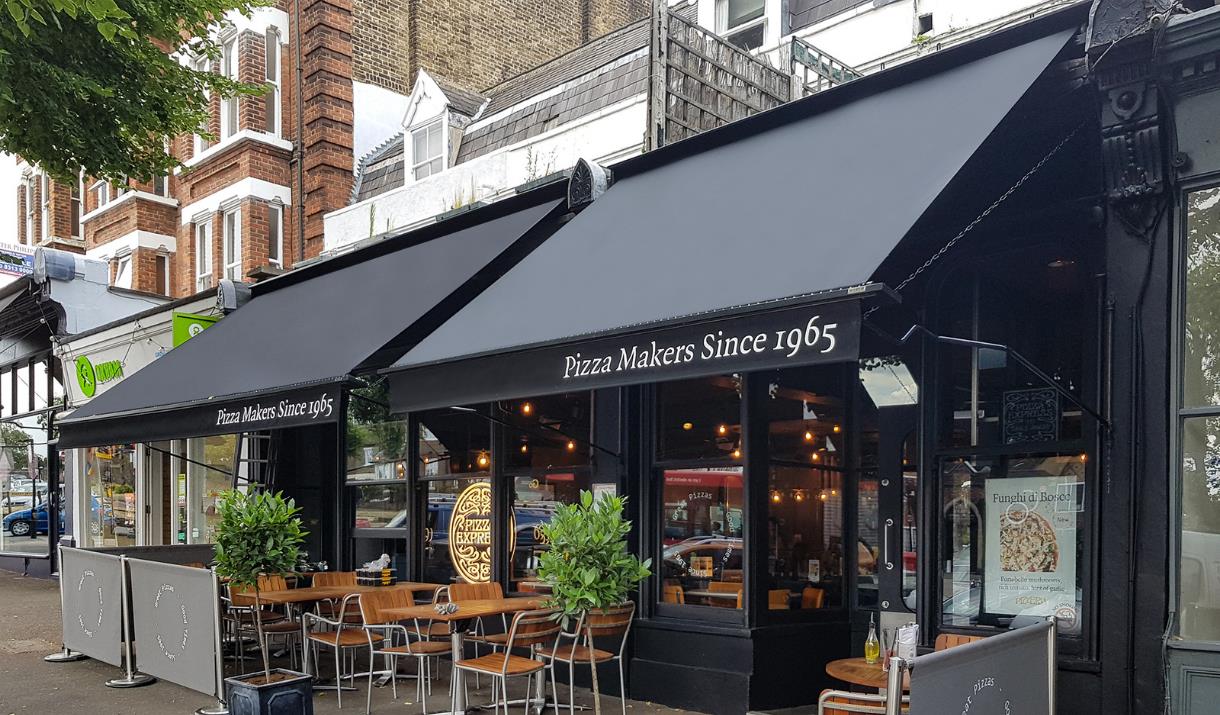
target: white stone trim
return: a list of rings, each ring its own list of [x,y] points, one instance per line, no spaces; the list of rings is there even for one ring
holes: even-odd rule
[[[153,193],[129,189],[122,194],[108,201],[105,205],[87,213],[81,216],[80,221],[82,225],[94,219],[119,205],[139,199],[161,204],[172,207],[177,208],[179,203],[176,199],[157,195]],[[97,181],[89,188],[90,192],[103,182]]]
[[[117,257],[133,253],[138,248],[171,253],[176,251],[176,237],[142,230],[136,230],[100,245],[85,251],[86,258],[107,261]]]
[[[180,213],[180,225],[190,224],[200,215],[222,211],[222,207],[228,207],[247,198],[258,199],[269,202],[278,202],[285,206],[292,206],[292,199],[290,187],[251,177],[247,177],[183,207]]]
[[[243,129],[213,145],[206,150],[184,162],[182,167],[191,168],[207,161],[217,155],[244,141],[252,141],[274,147],[282,150],[291,152],[294,147],[292,142],[269,133],[247,129]],[[181,173],[181,167],[175,169],[175,174]]]
[[[248,31],[264,35],[269,27],[274,26],[280,30],[281,44],[287,45],[288,32],[290,28],[288,12],[272,7],[255,7],[248,17],[235,10],[228,11],[225,15],[226,25],[231,25],[238,33]]]

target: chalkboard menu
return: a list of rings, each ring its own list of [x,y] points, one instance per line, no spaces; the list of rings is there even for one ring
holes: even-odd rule
[[[1052,388],[1007,391],[1003,395],[1001,420],[1003,443],[1009,444],[1056,441],[1059,436],[1059,426],[1061,416],[1058,393]]]

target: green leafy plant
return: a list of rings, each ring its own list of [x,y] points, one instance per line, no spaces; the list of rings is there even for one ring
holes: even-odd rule
[[[551,591],[548,605],[558,609],[565,625],[572,619],[596,610],[614,607],[626,601],[633,588],[650,574],[651,559],[642,562],[628,551],[626,539],[632,528],[632,523],[623,518],[625,498],[607,495],[595,500],[590,492],[582,490],[579,503],[559,507],[551,519],[539,527],[550,548],[541,554],[538,575]],[[596,664],[591,658],[594,649],[590,649],[595,710],[600,715],[600,703]]]
[[[270,665],[266,637],[262,627],[259,576],[291,572],[298,561],[300,547],[308,533],[301,527],[300,510],[291,499],[285,499],[281,492],[271,493],[262,492],[249,494],[234,490],[222,493],[218,509],[220,520],[215,531],[215,570],[218,575],[228,579],[231,587],[251,589],[253,593],[255,621],[264,668],[264,679],[270,680]]]

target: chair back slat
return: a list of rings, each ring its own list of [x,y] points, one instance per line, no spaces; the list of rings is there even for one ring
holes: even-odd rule
[[[684,591],[681,585],[665,585],[663,591],[663,602],[681,604],[685,604]]]
[[[357,583],[355,571],[345,572],[336,572],[324,571],[313,574],[312,581],[312,585],[316,587],[349,586],[355,586]]]
[[[980,640],[984,637],[980,636],[972,636],[948,633],[942,633],[937,636],[935,643],[935,651],[941,651]]]
[[[558,611],[553,608],[519,612],[514,617],[510,628],[507,651],[511,652],[512,648],[547,644],[554,645],[557,640],[561,630],[561,623],[557,617]]]
[[[230,597],[232,605],[240,607],[250,607],[255,606],[254,589],[247,586],[234,586],[230,585]],[[258,578],[258,588],[259,592],[279,591],[288,590],[288,586],[285,577],[278,575],[263,575]]]
[[[503,590],[499,582],[471,583],[452,583],[448,588],[450,601],[481,600],[500,599],[504,598]]]
[[[393,622],[396,620],[383,615],[385,609],[409,607],[414,605],[414,597],[413,592],[407,589],[388,588],[359,593],[359,604],[362,617],[366,625],[382,625]]]

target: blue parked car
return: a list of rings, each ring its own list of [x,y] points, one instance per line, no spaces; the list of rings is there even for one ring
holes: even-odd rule
[[[36,507],[15,512],[4,518],[3,523],[3,529],[15,537],[29,536],[33,530],[36,534],[45,534],[49,533],[48,507],[45,503]],[[63,534],[65,526],[64,517],[61,511],[59,518],[59,533]]]

